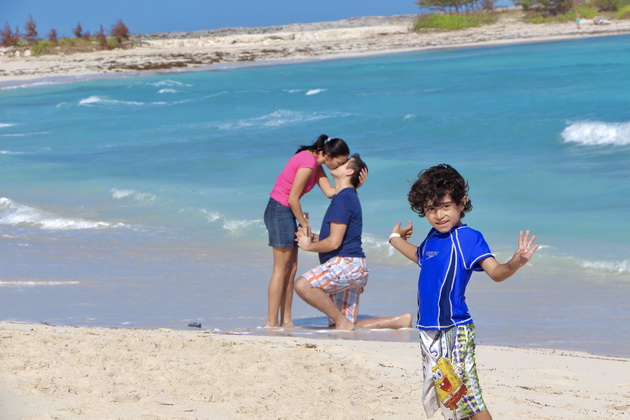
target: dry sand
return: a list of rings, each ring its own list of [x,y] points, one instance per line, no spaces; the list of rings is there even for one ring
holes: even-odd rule
[[[311,60],[441,48],[458,48],[497,44],[535,42],[630,33],[630,21],[614,21],[609,25],[597,25],[585,20],[579,30],[573,22],[550,24],[525,24],[517,14],[506,14],[494,25],[456,31],[439,31],[433,30],[414,32],[410,30],[415,16],[409,15],[389,17],[357,18],[334,22],[299,24],[265,28],[239,28],[183,34],[177,33],[135,36],[143,45],[129,50],[98,51],[68,55],[44,55],[36,57],[15,56],[9,49],[0,49],[0,84],[7,86],[21,81],[62,76],[80,77],[97,74],[122,75],[134,75],[141,71],[178,71],[198,69],[229,64],[266,63],[290,60]]]
[[[425,419],[420,402],[421,364],[418,345],[414,343],[219,335],[202,331],[144,330],[60,327],[0,322],[0,418],[4,420],[27,419],[31,420],[68,419],[96,420],[113,419]],[[630,359],[594,356],[582,353],[549,350],[478,346],[477,359],[485,398],[495,419],[542,419],[557,420],[630,418]]]

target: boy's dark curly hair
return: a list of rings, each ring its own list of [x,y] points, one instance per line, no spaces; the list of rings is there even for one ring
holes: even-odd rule
[[[419,173],[418,178],[412,186],[408,194],[408,200],[413,211],[419,214],[420,218],[426,216],[424,208],[437,203],[447,195],[450,195],[452,201],[462,206],[464,197],[468,195],[469,186],[466,180],[451,166],[447,164],[440,164],[424,170]],[[470,212],[472,209],[472,203],[469,198],[464,206],[461,217],[465,217],[465,212]]]

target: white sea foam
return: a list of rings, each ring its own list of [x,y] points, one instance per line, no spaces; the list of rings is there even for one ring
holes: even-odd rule
[[[47,230],[70,230],[99,229],[124,226],[124,224],[114,224],[98,221],[92,221],[80,218],[70,218],[60,217],[51,213],[25,205],[17,203],[10,199],[5,197],[0,197],[0,225],[17,226],[22,226]]]
[[[382,256],[383,255],[387,255],[387,257],[392,257],[395,253],[395,249],[391,246],[386,238],[384,239],[375,235],[363,232],[362,240],[362,244],[364,249],[372,252],[376,255]]]
[[[163,88],[165,89],[161,89],[157,92],[160,94],[169,93],[178,93],[179,91],[174,89],[168,88]]]
[[[191,87],[192,85],[172,80],[168,79],[170,80],[164,80],[148,84],[157,87],[165,87],[163,86],[170,87]]]
[[[321,120],[338,116],[338,114],[334,114],[319,112],[308,113],[285,110],[278,110],[264,116],[220,124],[218,128],[222,130],[237,130],[250,127],[279,127]]]
[[[583,268],[590,269],[597,271],[601,271],[605,272],[619,275],[626,274],[630,273],[630,260],[623,260],[619,261],[582,261],[580,264]]]
[[[127,198],[135,200],[135,201],[153,204],[157,197],[156,195],[149,193],[140,192],[132,189],[123,189],[111,188],[112,198],[118,200],[122,200]]]
[[[104,105],[125,105],[140,106],[149,104],[152,105],[166,105],[169,103],[159,101],[155,102],[148,103],[135,101],[125,101],[110,99],[103,97],[93,95],[87,98],[83,99],[79,101],[79,105],[86,106],[93,106],[101,104]]]
[[[52,286],[60,286],[77,285],[81,283],[78,281],[0,281],[0,287],[29,287]]]
[[[235,233],[244,229],[250,226],[257,226],[262,225],[263,221],[260,219],[251,220],[225,219],[223,223],[223,228],[228,231]]]
[[[318,94],[327,91],[327,89],[311,89],[307,91],[305,95],[308,96]]]
[[[20,133],[15,133],[9,134],[3,133],[5,134],[0,134],[0,137],[26,137],[36,135],[48,134],[50,132],[43,131],[45,132],[40,132]]]
[[[227,217],[219,212],[215,211],[210,211],[203,209],[201,211],[204,215],[207,221],[211,223],[221,223],[223,229],[231,233],[239,233],[248,228],[249,227],[263,227],[264,223],[262,219],[232,219]]]
[[[0,128],[4,128],[13,126],[16,124],[4,123],[0,123]]]
[[[630,145],[630,122],[621,123],[594,121],[580,121],[576,122],[572,122],[565,128],[561,134],[565,143],[575,143],[586,146],[600,146],[604,145],[621,146]]]
[[[83,99],[78,102],[82,105],[86,105],[94,103],[97,103],[102,101],[102,98],[101,98],[97,96],[90,96],[89,98]]]
[[[208,221],[211,222],[215,222],[221,218],[223,216],[218,212],[212,211],[208,211],[204,209],[203,208],[202,212],[205,216]]]

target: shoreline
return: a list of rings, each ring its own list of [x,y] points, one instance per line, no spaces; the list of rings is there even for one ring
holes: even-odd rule
[[[283,418],[317,419],[352,417],[382,419],[425,419],[421,404],[421,358],[418,343],[402,343],[272,337],[220,335],[208,332],[161,330],[134,330],[80,327],[57,327],[35,324],[0,322],[3,350],[0,356],[0,405],[3,415],[18,419],[82,418],[88,420],[105,418],[250,419]],[[486,402],[495,418],[568,420],[576,417],[609,418],[630,414],[630,398],[626,375],[630,359],[597,356],[576,352],[478,345],[477,364]]]
[[[0,49],[0,89],[20,87],[45,83],[66,83],[91,79],[197,71],[207,71],[254,65],[273,65],[320,60],[352,58],[406,52],[479,47],[544,42],[630,34],[630,20],[613,21],[608,25],[596,25],[586,20],[579,30],[574,23],[532,24],[523,23],[517,14],[503,14],[496,24],[454,31],[410,31],[416,15],[346,19],[341,21],[256,28],[230,28],[190,33],[153,34],[132,36],[142,45],[126,50],[98,51],[68,55],[45,55],[37,57],[10,56],[8,49]]]

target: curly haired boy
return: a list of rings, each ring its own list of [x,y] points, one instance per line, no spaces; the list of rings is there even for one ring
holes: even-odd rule
[[[519,233],[518,249],[508,262],[501,264],[496,260],[482,234],[462,223],[461,219],[472,210],[472,203],[468,196],[469,187],[467,182],[451,165],[441,164],[422,171],[408,193],[408,199],[412,209],[422,217],[426,217],[432,228],[419,247],[407,241],[413,233],[411,221],[404,228],[400,222],[396,223],[389,240],[391,245],[421,268],[418,284],[418,299],[419,305],[417,327],[419,331],[423,362],[423,403],[426,414],[430,418],[439,408],[446,420],[464,419],[487,420],[492,418],[484,403],[477,375],[474,349],[475,328],[465,300],[466,287],[473,271],[484,271],[497,283],[508,278],[531,259],[538,246],[533,246],[535,236],[530,237],[529,231]]]

